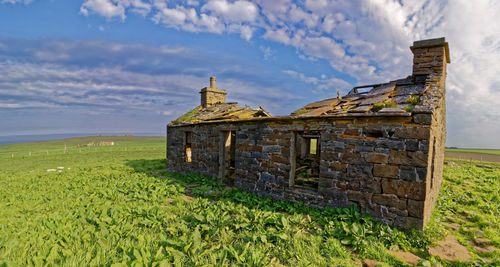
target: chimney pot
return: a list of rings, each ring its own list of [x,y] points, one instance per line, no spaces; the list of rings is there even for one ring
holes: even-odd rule
[[[216,88],[216,77],[212,76],[211,78],[210,76],[210,88]]]

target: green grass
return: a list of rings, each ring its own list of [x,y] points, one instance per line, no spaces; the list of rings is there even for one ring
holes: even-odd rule
[[[496,155],[500,155],[500,149],[472,149],[450,148],[446,148],[446,151],[449,152],[465,152],[476,153],[489,154]]]
[[[391,266],[406,266],[403,262],[387,253],[387,249],[406,249],[424,258],[423,264],[439,263],[445,266],[458,264],[432,258],[426,253],[428,247],[445,233],[439,221],[461,219],[464,227],[481,228],[498,248],[500,232],[498,228],[499,170],[475,167],[445,168],[446,177],[433,219],[424,233],[413,230],[399,230],[373,221],[370,216],[360,214],[356,208],[344,209],[328,208],[322,211],[296,203],[284,202],[259,197],[236,188],[227,188],[215,180],[196,174],[182,175],[165,171],[165,140],[158,138],[144,138],[123,139],[111,138],[117,146],[83,150],[60,151],[61,144],[70,144],[69,140],[0,146],[0,151],[17,151],[14,157],[0,157],[0,266],[50,265],[79,266],[95,265],[112,266],[140,265],[155,266],[226,266],[231,265],[258,266],[275,265],[298,266],[357,266],[363,258],[374,259]],[[473,261],[479,265],[482,257],[499,265],[498,252],[487,254],[473,254]],[[471,233],[460,230],[454,233],[463,243],[472,238]],[[26,155],[32,148],[52,152]],[[46,172],[57,167],[65,167],[61,172]],[[74,144],[93,138],[70,141]]]

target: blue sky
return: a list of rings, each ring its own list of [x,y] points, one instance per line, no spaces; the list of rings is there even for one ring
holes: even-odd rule
[[[390,81],[411,74],[412,55],[409,48],[414,40],[445,36],[450,45],[451,57],[447,81],[447,146],[500,148],[500,19],[500,5],[495,1],[466,1],[314,0],[234,1],[230,0],[184,1],[150,0],[0,0],[0,135],[70,133],[111,133],[142,132],[163,134],[167,123],[199,104],[199,89],[208,85],[209,75],[217,76],[217,87],[228,90],[228,101],[237,101],[255,108],[261,106],[275,115],[285,115],[310,102],[335,96],[338,89],[344,94],[355,85]]]

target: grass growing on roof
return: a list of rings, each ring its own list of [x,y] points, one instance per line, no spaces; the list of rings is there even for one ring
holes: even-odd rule
[[[196,116],[199,112],[201,110],[201,106],[198,106],[173,121],[173,123],[177,123],[192,122],[196,121]]]
[[[387,99],[387,100],[384,101],[379,103],[374,103],[372,109],[373,112],[375,112],[379,111],[384,108],[386,108],[397,107],[397,103],[392,100]]]

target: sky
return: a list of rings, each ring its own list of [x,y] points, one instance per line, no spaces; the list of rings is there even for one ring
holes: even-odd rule
[[[0,136],[35,134],[94,133],[152,133],[164,136],[166,124],[199,104],[201,88],[208,86],[210,76],[217,76],[217,87],[228,91],[227,100],[256,108],[262,106],[274,115],[286,115],[308,103],[336,96],[338,90],[344,95],[355,85],[387,82],[410,75],[413,56],[409,48],[415,40],[443,37],[449,42],[451,58],[446,82],[447,146],[486,148],[500,148],[500,1],[441,0],[409,1],[373,0],[237,0],[175,1],[161,0],[0,0]]]

